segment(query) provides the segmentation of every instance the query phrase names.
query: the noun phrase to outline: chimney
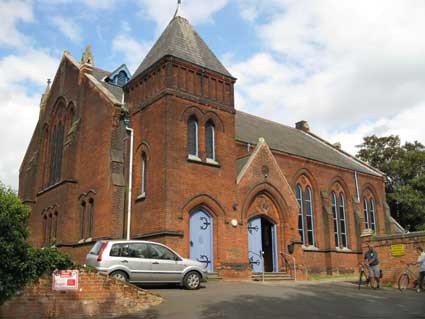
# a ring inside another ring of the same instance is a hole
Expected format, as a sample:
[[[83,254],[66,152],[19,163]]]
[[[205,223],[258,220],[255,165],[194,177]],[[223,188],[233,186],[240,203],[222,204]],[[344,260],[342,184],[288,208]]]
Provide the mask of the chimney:
[[[334,147],[338,149],[341,149],[341,143],[339,142],[337,142],[333,144]]]
[[[296,129],[297,129],[301,130],[305,132],[309,132],[310,130],[310,128],[308,122],[304,120],[300,121],[295,124]]]

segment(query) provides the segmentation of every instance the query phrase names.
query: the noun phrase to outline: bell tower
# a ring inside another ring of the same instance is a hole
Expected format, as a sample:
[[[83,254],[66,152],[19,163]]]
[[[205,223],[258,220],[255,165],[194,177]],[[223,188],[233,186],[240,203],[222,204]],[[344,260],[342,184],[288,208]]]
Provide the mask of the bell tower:
[[[171,21],[142,62],[125,88],[126,94],[126,102],[128,106],[135,138],[133,191],[140,194],[133,204],[131,237],[160,241],[174,248],[185,257],[192,257],[194,243],[191,238],[190,219],[197,212],[201,211],[210,218],[212,232],[209,261],[214,260],[209,269],[213,270],[220,266],[224,252],[218,250],[219,241],[226,240],[224,232],[234,214],[236,171],[234,88],[236,80],[223,65],[187,20],[180,16],[175,16]]]

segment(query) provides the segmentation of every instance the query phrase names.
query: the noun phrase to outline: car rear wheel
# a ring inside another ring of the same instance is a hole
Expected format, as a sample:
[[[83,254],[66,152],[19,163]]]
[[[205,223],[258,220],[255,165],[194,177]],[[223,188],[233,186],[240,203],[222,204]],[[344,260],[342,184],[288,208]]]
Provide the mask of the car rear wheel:
[[[184,286],[188,289],[192,290],[197,289],[200,287],[201,281],[201,277],[199,273],[194,271],[190,271],[184,278]]]
[[[114,271],[114,272],[110,274],[110,276],[116,279],[126,282],[128,281],[128,277],[126,273],[122,271]]]

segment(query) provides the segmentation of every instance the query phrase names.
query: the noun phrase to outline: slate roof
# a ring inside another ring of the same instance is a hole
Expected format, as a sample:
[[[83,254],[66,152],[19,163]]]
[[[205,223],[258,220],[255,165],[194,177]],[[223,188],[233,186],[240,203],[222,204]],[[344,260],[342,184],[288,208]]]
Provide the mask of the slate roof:
[[[237,110],[235,120],[235,136],[236,140],[257,145],[259,137],[263,137],[271,149],[333,165],[344,168],[377,176],[381,176],[384,174],[370,167],[351,156],[337,149],[325,141],[318,137],[298,129],[294,128],[254,116]],[[245,157],[237,160],[238,173],[246,161]]]
[[[134,78],[165,56],[170,55],[184,60],[213,71],[232,77],[231,75],[214,54],[186,19],[177,15],[171,21],[147,55],[134,74],[133,77]]]
[[[111,74],[111,72],[94,67],[93,67],[93,71],[92,75],[109,91],[116,97],[118,101],[122,101],[123,91],[121,87],[114,85],[108,83],[103,80]]]
[[[237,170],[237,174],[241,173],[240,172],[248,161],[250,157],[250,153],[249,155],[243,157],[236,160]]]

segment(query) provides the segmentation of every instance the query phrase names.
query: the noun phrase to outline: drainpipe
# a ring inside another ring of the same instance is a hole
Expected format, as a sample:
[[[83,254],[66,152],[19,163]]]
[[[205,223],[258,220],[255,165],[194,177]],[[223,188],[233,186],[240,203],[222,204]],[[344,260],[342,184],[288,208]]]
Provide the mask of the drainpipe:
[[[357,200],[360,202],[359,188],[358,183],[358,176],[357,171],[354,171],[354,175],[355,181],[356,192]]]
[[[130,149],[129,166],[129,170],[128,191],[128,202],[127,223],[127,235],[126,240],[130,240],[131,219],[131,212],[132,192],[132,174],[133,154],[133,148],[134,130],[126,125],[126,131],[130,133]]]
[[[126,131],[130,133],[130,137],[129,166],[128,188],[128,195],[127,226],[127,230],[126,239],[130,241],[131,219],[131,214],[132,192],[132,185],[133,155],[134,131],[133,129],[129,127],[129,119],[128,119],[124,121],[124,122],[126,126]],[[124,107],[125,103],[124,102],[124,93],[122,96],[122,106]]]

